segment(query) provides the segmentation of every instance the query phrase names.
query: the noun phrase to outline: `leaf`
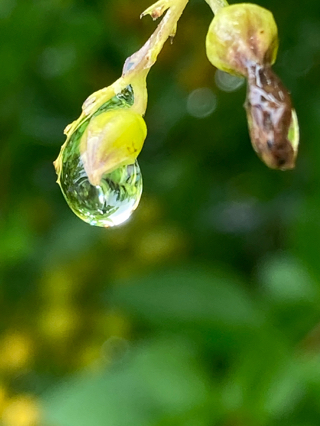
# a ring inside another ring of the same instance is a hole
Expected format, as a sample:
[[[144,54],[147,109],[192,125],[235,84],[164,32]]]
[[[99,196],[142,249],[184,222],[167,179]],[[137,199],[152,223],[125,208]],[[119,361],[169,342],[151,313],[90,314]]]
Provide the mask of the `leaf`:
[[[234,326],[252,326],[260,321],[251,301],[241,282],[230,274],[194,266],[186,266],[173,269],[161,270],[151,274],[140,277],[128,282],[117,283],[108,299],[110,303],[123,307],[139,318],[165,327],[169,323],[182,323],[204,325],[212,327],[213,325]]]
[[[260,279],[264,289],[268,296],[275,302],[284,304],[291,303],[298,303],[303,301],[312,302],[318,301],[319,297],[319,293],[317,284],[310,275],[308,270],[297,260],[295,258],[288,255],[280,255],[278,254],[266,259],[259,271]]]
[[[150,343],[135,349],[127,361],[110,370],[96,375],[78,376],[61,385],[44,399],[44,415],[47,422],[56,426],[150,426],[165,416],[182,415],[198,406],[202,406],[208,395],[208,388],[205,376],[198,366],[192,346],[181,340],[161,339],[154,343]]]

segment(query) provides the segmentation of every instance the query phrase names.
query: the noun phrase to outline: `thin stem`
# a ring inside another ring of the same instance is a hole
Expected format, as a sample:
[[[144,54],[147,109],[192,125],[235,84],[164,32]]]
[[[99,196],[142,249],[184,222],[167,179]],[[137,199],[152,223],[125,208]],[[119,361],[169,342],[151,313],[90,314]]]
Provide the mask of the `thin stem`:
[[[147,97],[146,78],[150,69],[155,62],[164,45],[168,38],[175,35],[177,24],[189,0],[159,0],[146,10],[140,17],[150,14],[153,19],[159,18],[166,11],[165,15],[154,32],[145,44],[136,52],[127,59],[124,65],[122,76],[110,86],[92,94],[83,105],[83,112],[79,118],[65,129],[65,133],[68,138],[84,119],[91,115],[105,102],[115,95],[123,90],[127,85],[131,84],[135,93],[135,99],[132,108],[141,115],[145,114],[147,103]],[[206,0],[215,14],[221,8],[229,5],[226,0]]]
[[[165,11],[167,12],[154,32],[145,44],[136,52],[127,59],[124,65],[123,72],[121,80],[121,84],[125,84],[129,81],[136,94],[133,108],[139,113],[144,114],[147,103],[146,77],[153,64],[155,63],[159,54],[168,38],[174,36],[177,28],[177,23],[181,16],[189,0],[159,0],[146,10],[140,17],[150,14],[154,20],[160,17]],[[223,7],[228,6],[227,0],[206,0],[214,14]],[[141,89],[136,91],[135,88]]]
[[[87,98],[82,107],[83,111],[79,119],[70,124],[65,130],[68,139],[79,125],[90,116],[104,103],[121,91],[130,84],[133,88],[134,92],[134,104],[131,108],[141,115],[145,114],[147,103],[147,97],[146,78],[150,69],[155,62],[166,41],[170,36],[174,36],[177,24],[180,17],[189,0],[159,0],[146,10],[140,17],[150,14],[154,20],[159,17],[166,11],[165,15],[154,32],[142,48],[129,57],[126,61],[124,65],[122,76],[111,85],[94,93]]]
[[[206,1],[209,5],[215,15],[221,8],[228,6],[228,2],[225,0],[206,0]]]
[[[145,44],[136,52],[127,59],[124,65],[122,76],[113,86],[116,92],[123,89],[126,85],[130,84],[133,88],[135,95],[133,109],[140,114],[144,115],[146,109],[148,94],[147,96],[146,79],[147,75],[152,66],[156,61],[159,54],[168,38],[174,36],[178,21],[189,0],[159,0],[146,10],[140,17],[150,14],[153,19],[157,19],[166,11],[165,15],[154,32]]]
[[[142,16],[146,14],[151,14],[152,17],[160,17],[164,10],[168,9],[165,15],[154,32],[142,48],[127,59],[123,69],[123,78],[130,75],[138,73],[143,70],[149,71],[152,66],[156,61],[158,55],[161,51],[167,39],[175,34],[177,23],[181,15],[189,0],[160,0],[148,9]]]

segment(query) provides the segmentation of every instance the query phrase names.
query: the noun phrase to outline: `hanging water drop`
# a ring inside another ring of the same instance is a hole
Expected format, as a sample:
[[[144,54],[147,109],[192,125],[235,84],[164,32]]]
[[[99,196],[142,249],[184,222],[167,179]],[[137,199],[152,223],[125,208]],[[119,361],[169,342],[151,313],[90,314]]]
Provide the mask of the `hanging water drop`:
[[[110,227],[119,225],[127,220],[138,205],[141,197],[142,189],[142,178],[139,165],[137,161],[133,164],[123,166],[108,174],[103,175],[99,185],[92,185],[89,180],[84,168],[80,155],[70,155],[66,152],[64,157],[69,157],[62,167],[59,183],[64,196],[69,206],[74,213],[83,220],[91,225],[106,227]]]
[[[79,122],[75,129],[63,146],[55,165],[61,190],[71,210],[84,221],[94,226],[109,227],[119,225],[127,220],[138,205],[141,197],[142,189],[142,178],[140,169],[136,158],[142,147],[146,134],[146,127],[142,117],[130,109],[133,103],[133,94],[132,89],[129,85],[124,91],[115,96],[104,104],[92,115]]]

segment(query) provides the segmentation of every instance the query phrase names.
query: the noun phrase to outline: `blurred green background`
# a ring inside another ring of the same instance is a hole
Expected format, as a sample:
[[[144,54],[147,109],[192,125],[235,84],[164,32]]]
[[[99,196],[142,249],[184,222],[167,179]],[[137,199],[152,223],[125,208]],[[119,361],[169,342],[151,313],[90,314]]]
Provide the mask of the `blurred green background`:
[[[243,106],[246,88],[243,83],[215,70],[206,59],[204,39],[213,14],[203,0],[191,0],[181,20],[173,46],[168,42],[148,78],[149,102],[146,118],[149,133],[139,160],[144,179],[144,193],[139,207],[129,222],[116,229],[93,228],[82,222],[70,211],[59,189],[52,163],[64,141],[63,128],[79,116],[82,103],[93,91],[109,85],[119,77],[125,59],[142,45],[157,25],[148,17],[140,21],[139,14],[151,4],[148,0],[0,0],[0,119],[1,135],[0,158],[0,413],[2,426],[316,426],[320,424],[320,60],[320,10],[318,1],[261,0],[259,4],[273,11],[280,30],[280,49],[275,69],[291,92],[301,125],[301,145],[296,170],[288,172],[271,171],[260,162],[251,148]]]

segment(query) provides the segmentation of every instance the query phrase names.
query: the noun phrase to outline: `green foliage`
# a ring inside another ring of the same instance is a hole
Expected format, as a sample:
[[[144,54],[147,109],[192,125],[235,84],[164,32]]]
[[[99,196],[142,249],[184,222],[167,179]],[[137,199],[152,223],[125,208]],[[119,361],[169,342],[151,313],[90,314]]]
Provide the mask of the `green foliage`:
[[[0,414],[3,426],[25,426],[22,417],[33,426],[123,426],[318,426],[320,413],[320,374],[319,337],[320,269],[319,256],[320,220],[319,69],[320,25],[317,0],[293,6],[290,0],[260,2],[275,15],[281,37],[277,71],[291,90],[302,130],[302,145],[295,170],[285,173],[270,170],[258,162],[250,146],[243,107],[244,87],[225,93],[206,58],[204,40],[211,18],[205,2],[191,1],[172,46],[166,44],[160,61],[149,77],[148,136],[139,161],[144,170],[145,194],[134,218],[124,226],[109,231],[89,227],[72,214],[60,194],[52,164],[63,142],[62,129],[80,114],[79,107],[86,96],[117,79],[124,58],[141,45],[155,27],[152,22],[137,19],[146,2],[122,0],[84,2],[52,0],[27,2],[3,0],[0,5],[1,104],[0,271]],[[199,88],[210,89],[217,104],[203,119],[192,115],[187,107],[189,95]]]
[[[65,425],[71,424],[86,425],[93,420],[92,414],[94,410],[94,421],[96,425],[112,425],[127,426],[156,424],[163,419],[178,419],[206,404],[210,394],[206,376],[199,366],[195,354],[196,349],[182,339],[160,338],[131,351],[126,355],[127,359],[118,364],[108,372],[93,376],[80,378],[63,386],[58,393],[50,396],[47,410],[49,423]]]
[[[201,268],[189,267],[184,266],[183,268],[156,271],[153,275],[144,277],[136,282],[130,280],[130,285],[121,284],[116,286],[111,300],[119,303],[134,314],[149,322],[166,327],[191,327],[202,326],[209,329],[213,327],[241,327],[250,325],[253,327],[262,321],[255,312],[252,302],[236,278],[216,271],[206,271]]]

